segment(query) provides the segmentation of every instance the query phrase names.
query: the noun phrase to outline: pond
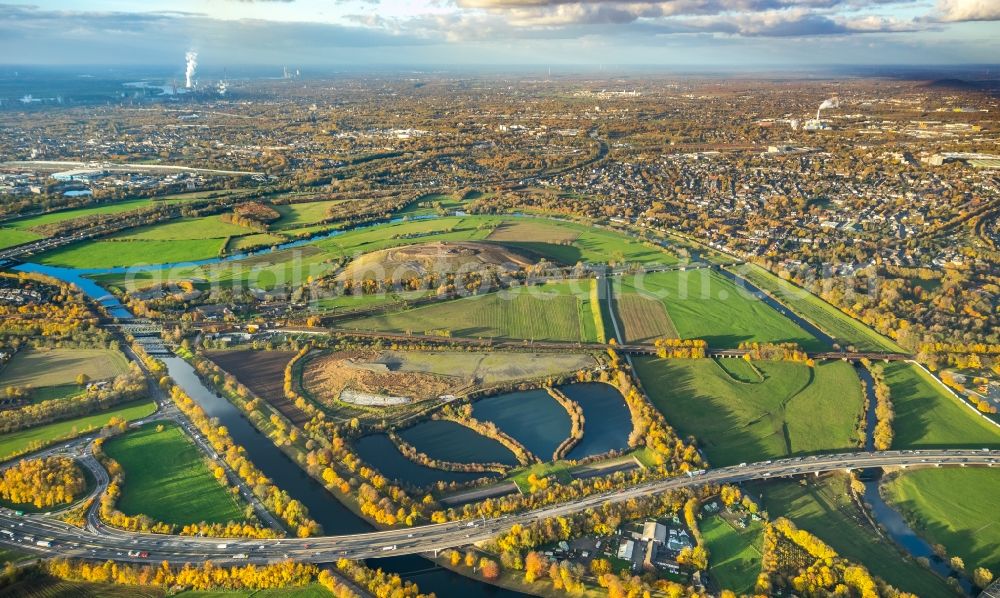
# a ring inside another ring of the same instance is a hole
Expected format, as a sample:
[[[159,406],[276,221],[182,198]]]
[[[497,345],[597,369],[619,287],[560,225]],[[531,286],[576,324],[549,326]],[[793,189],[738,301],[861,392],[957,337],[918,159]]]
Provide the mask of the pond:
[[[519,442],[529,451],[543,461],[550,460],[556,448],[569,436],[571,429],[571,421],[565,409],[543,389],[535,389],[502,394],[486,398],[473,403],[473,415],[477,420],[493,422],[504,432]]]
[[[430,420],[418,424],[401,432],[400,436],[417,449],[433,459],[461,463],[501,463],[509,465],[517,465],[517,459],[513,453],[497,441],[482,435],[458,423],[441,420]]]
[[[602,383],[579,383],[565,386],[560,388],[569,398],[577,402],[582,408],[585,420],[583,438],[567,455],[568,459],[577,460],[615,450],[628,449],[628,440],[632,427],[631,415],[621,393],[613,386]]]
[[[464,483],[484,477],[498,477],[496,473],[452,472],[424,466],[410,460],[402,454],[386,434],[372,434],[358,439],[354,444],[357,455],[388,478],[397,480],[405,484],[421,487],[430,487],[439,481]]]

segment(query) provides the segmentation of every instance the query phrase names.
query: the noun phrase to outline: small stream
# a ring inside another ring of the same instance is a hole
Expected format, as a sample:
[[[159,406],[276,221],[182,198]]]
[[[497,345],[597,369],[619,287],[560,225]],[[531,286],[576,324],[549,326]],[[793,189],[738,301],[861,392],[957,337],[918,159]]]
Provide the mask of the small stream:
[[[879,467],[873,470],[865,470],[861,476],[865,489],[863,496],[870,513],[887,535],[913,558],[925,558],[929,560],[931,570],[944,578],[953,577],[958,579],[965,594],[972,595],[973,588],[969,579],[950,567],[949,563],[937,556],[928,542],[911,529],[902,516],[884,500],[880,492],[882,471]],[[868,370],[859,364],[855,369],[864,386],[867,399],[865,450],[874,451],[874,429],[877,422],[876,412],[876,398],[874,390],[874,382]]]

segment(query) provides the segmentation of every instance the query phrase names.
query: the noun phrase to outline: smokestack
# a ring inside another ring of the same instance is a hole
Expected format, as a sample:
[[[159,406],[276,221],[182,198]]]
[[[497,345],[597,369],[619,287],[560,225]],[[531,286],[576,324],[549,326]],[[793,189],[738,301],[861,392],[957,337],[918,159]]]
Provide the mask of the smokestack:
[[[197,52],[193,51],[188,51],[186,54],[186,88],[191,89],[193,86],[193,77],[194,77],[197,65]]]

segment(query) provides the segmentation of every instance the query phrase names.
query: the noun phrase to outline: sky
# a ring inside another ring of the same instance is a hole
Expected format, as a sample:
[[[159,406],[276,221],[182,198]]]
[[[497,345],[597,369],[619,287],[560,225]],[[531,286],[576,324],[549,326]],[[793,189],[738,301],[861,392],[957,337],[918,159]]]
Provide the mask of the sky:
[[[0,63],[20,65],[183,65],[185,51],[196,51],[202,68],[245,65],[335,66],[426,66],[525,65],[541,67],[614,65],[751,67],[819,67],[827,65],[952,65],[1000,63],[1000,0],[131,0],[34,0],[31,4],[0,0]]]

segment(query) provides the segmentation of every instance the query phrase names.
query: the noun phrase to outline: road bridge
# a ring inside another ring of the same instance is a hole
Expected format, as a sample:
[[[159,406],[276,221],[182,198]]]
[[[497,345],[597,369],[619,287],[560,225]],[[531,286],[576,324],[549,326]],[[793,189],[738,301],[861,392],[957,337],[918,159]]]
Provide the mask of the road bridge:
[[[984,466],[993,467],[1000,463],[1000,450],[949,449],[945,450],[862,452],[806,456],[720,468],[648,482],[627,488],[585,497],[578,500],[494,519],[470,520],[349,535],[257,540],[175,536],[127,532],[103,527],[99,529],[81,529],[43,515],[17,515],[9,509],[0,510],[0,542],[44,555],[130,562],[179,563],[204,561],[265,564],[290,559],[306,562],[326,563],[341,558],[362,559],[432,552],[486,540],[509,529],[515,524],[524,524],[663,492],[712,484],[739,483],[756,480],[817,474],[833,471],[885,467]],[[139,552],[149,553],[145,558],[137,556]]]

